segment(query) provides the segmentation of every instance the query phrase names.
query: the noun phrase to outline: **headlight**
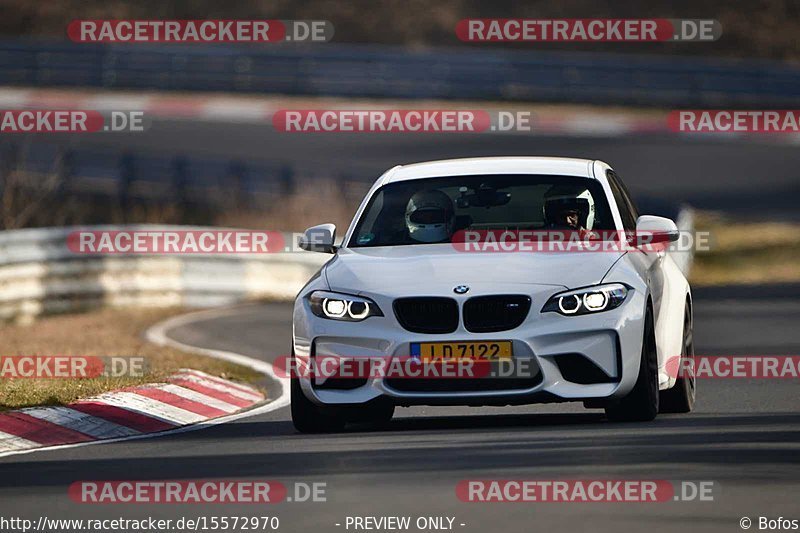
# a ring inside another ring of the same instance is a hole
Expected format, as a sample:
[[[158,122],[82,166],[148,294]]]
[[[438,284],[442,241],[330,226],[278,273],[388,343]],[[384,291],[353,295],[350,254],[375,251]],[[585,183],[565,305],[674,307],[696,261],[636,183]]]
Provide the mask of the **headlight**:
[[[325,291],[315,291],[308,296],[310,307],[313,313],[317,316],[334,320],[353,321],[360,321],[372,316],[383,316],[382,312],[372,300],[362,297]]]
[[[563,315],[581,315],[604,311],[616,308],[624,302],[630,289],[625,285],[618,283],[602,285],[573,290],[554,295],[542,308],[542,312],[557,312]]]

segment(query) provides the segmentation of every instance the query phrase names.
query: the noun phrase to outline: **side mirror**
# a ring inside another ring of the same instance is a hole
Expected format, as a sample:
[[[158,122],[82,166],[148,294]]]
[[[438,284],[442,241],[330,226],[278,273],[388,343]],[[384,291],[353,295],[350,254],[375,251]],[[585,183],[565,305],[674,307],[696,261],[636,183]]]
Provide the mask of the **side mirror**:
[[[650,215],[642,215],[637,219],[636,228],[636,237],[637,243],[645,244],[672,242],[677,241],[680,237],[679,231],[674,221],[668,218]]]
[[[336,228],[334,224],[329,223],[319,225],[306,229],[303,236],[300,238],[299,245],[301,249],[309,251],[328,253],[335,253],[336,249],[334,244],[335,240]]]

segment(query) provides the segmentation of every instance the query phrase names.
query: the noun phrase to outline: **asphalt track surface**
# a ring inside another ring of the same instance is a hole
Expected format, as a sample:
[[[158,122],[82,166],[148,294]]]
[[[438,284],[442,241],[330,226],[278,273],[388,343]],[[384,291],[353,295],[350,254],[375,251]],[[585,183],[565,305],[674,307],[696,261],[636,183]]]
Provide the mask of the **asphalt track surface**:
[[[143,440],[45,452],[0,459],[0,516],[67,518],[123,518],[241,515],[279,515],[282,531],[341,531],[347,516],[454,516],[457,531],[737,531],[740,517],[797,517],[800,482],[800,423],[797,380],[702,380],[697,410],[689,415],[661,415],[655,422],[640,424],[607,423],[600,411],[583,409],[578,403],[504,408],[402,408],[388,426],[382,429],[352,428],[338,434],[302,436],[293,431],[287,408],[200,431]],[[696,298],[696,342],[698,354],[800,354],[800,341],[795,329],[800,317],[800,287],[789,285],[769,289],[743,289],[739,295],[724,290],[698,291]],[[256,506],[82,505],[72,502],[65,493],[71,482],[82,480],[271,479],[285,484],[326,482],[327,501]],[[558,479],[651,479],[715,481],[714,501],[651,503],[460,503],[454,489],[459,480],[475,478]],[[290,340],[290,304],[246,304],[221,317],[190,324],[167,333],[180,342],[233,351],[268,361],[286,353]]]
[[[697,410],[689,415],[667,415],[645,424],[612,424],[598,410],[584,410],[578,403],[508,408],[400,408],[391,424],[380,430],[352,429],[332,435],[301,436],[294,432],[287,408],[203,430],[151,439],[36,453],[0,459],[0,517],[117,518],[278,515],[282,531],[345,531],[345,516],[453,516],[458,531],[738,531],[740,517],[748,516],[757,523],[758,516],[800,518],[800,421],[798,380],[701,380]],[[708,141],[692,142],[652,136],[633,138],[541,138],[518,136],[433,137],[393,136],[288,137],[273,133],[270,127],[170,122],[155,125],[147,134],[97,137],[85,142],[153,149],[214,152],[246,157],[271,154],[330,171],[358,166],[371,176],[396,163],[468,155],[567,155],[602,158],[615,165],[635,192],[751,216],[795,219],[800,155],[796,146]],[[696,351],[701,354],[800,354],[800,286],[695,291]],[[80,505],[67,498],[67,486],[78,480],[202,479],[275,479],[289,486],[296,482],[326,482],[328,501],[257,506]],[[473,478],[560,479],[653,479],[715,481],[714,501],[625,504],[462,503],[454,493],[458,481]],[[185,343],[232,351],[269,361],[288,352],[291,330],[288,304],[245,305],[232,314],[173,330],[172,337]]]

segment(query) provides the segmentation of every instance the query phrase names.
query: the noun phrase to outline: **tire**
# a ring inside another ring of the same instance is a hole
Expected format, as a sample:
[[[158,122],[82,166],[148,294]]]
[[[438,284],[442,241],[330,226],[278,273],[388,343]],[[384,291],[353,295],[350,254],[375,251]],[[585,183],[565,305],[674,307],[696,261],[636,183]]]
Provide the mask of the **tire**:
[[[293,425],[300,433],[325,433],[343,430],[346,421],[340,414],[332,409],[318,406],[309,400],[305,395],[301,389],[298,378],[291,378],[291,412]]]
[[[630,393],[614,405],[605,408],[607,419],[616,422],[634,422],[651,421],[656,417],[659,411],[658,366],[654,325],[652,311],[648,305],[645,317],[645,323],[643,337],[640,367],[636,383]]]
[[[394,404],[383,399],[377,399],[364,406],[350,407],[350,411],[346,417],[347,421],[350,422],[365,424],[376,426],[381,426],[386,424],[392,419],[395,408]]]
[[[669,389],[660,392],[660,413],[688,413],[693,410],[696,399],[696,378],[694,372],[693,323],[691,305],[687,302],[685,307],[683,331],[683,339],[681,355],[681,360],[678,366],[679,372],[675,385]],[[688,364],[684,363],[688,360]]]

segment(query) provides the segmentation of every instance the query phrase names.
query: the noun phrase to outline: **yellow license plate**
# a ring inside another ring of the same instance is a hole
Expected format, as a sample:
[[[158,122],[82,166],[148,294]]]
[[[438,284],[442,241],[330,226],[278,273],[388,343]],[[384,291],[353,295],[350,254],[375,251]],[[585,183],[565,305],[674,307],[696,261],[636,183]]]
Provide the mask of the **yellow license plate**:
[[[512,359],[512,341],[487,341],[485,342],[447,342],[425,343],[412,343],[411,347],[412,355],[418,355],[423,362],[454,359],[485,360],[489,361],[493,360]]]

